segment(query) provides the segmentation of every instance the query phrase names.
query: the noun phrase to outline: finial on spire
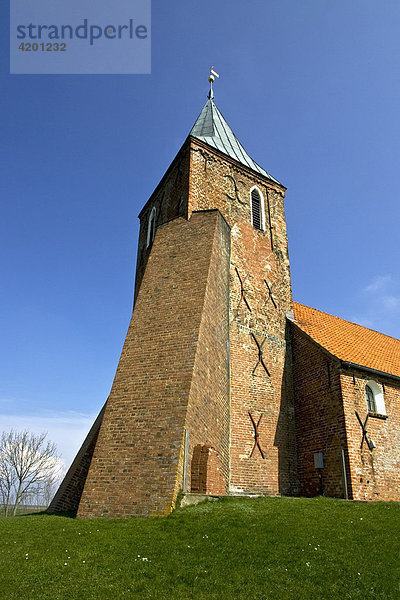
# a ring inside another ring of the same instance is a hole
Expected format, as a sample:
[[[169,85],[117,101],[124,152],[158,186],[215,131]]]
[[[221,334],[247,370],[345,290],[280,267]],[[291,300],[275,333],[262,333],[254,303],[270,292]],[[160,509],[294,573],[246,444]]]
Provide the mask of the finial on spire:
[[[215,77],[219,78],[219,74],[215,72],[213,66],[211,66],[210,69],[209,81],[210,85],[210,90],[208,96],[209,99],[213,99],[214,98],[213,85],[214,80],[215,82]]]

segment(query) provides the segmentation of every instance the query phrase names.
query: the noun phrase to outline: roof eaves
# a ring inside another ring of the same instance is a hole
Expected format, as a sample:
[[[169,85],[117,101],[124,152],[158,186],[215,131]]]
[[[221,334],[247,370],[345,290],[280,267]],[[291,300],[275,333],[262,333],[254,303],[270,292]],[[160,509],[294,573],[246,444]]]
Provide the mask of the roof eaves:
[[[376,369],[348,361],[341,360],[341,366],[347,369],[357,369],[365,371],[374,374],[382,376],[398,381],[400,381],[400,376]]]

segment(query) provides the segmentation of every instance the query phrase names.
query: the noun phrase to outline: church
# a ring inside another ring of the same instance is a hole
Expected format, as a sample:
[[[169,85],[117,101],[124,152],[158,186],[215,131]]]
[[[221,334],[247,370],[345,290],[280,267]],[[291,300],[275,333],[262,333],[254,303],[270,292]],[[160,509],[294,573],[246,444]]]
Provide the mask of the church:
[[[293,301],[292,296],[284,206],[286,188],[249,156],[214,102],[212,73],[208,98],[189,135],[139,215],[140,220],[133,313],[109,396],[50,505],[49,512],[74,512],[78,518],[168,515],[182,494],[326,496],[358,500],[400,500],[400,341]]]

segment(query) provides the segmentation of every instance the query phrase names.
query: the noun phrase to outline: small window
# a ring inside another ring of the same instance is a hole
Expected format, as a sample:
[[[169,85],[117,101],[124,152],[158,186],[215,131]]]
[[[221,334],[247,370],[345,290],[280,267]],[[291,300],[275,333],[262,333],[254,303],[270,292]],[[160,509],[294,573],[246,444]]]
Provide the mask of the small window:
[[[253,227],[258,230],[263,231],[264,229],[264,219],[263,200],[260,191],[254,187],[251,191],[251,218]]]
[[[148,224],[147,237],[147,247],[151,246],[153,242],[155,236],[156,220],[156,209],[154,206],[151,211]]]
[[[367,381],[365,388],[365,393],[368,411],[376,413],[383,415],[386,415],[386,411],[383,393],[380,385],[379,385],[374,381]]]
[[[374,395],[372,390],[370,386],[368,385],[367,384],[365,388],[367,405],[369,411],[376,412],[376,405]]]

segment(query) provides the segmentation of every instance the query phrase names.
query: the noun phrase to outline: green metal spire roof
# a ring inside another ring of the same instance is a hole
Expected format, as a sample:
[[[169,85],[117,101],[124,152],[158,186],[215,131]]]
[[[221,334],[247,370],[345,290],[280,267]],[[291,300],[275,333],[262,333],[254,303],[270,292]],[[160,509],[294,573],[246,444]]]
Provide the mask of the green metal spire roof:
[[[209,98],[191,130],[189,135],[205,143],[253,170],[273,181],[281,185],[279,181],[274,178],[255,162],[247,153],[233,132],[214,102],[210,91]]]

